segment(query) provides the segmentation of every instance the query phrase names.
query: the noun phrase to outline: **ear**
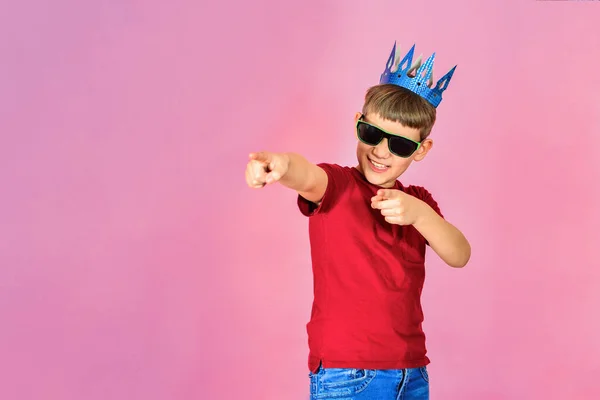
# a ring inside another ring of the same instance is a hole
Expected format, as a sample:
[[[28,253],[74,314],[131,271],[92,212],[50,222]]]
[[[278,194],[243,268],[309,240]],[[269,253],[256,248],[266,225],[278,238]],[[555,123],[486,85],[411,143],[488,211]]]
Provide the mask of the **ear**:
[[[433,146],[433,140],[429,139],[425,139],[422,143],[420,147],[416,152],[414,156],[414,161],[420,161],[424,159],[427,154],[431,149]]]
[[[363,114],[361,112],[357,112],[355,115],[354,120],[354,124],[356,124]]]

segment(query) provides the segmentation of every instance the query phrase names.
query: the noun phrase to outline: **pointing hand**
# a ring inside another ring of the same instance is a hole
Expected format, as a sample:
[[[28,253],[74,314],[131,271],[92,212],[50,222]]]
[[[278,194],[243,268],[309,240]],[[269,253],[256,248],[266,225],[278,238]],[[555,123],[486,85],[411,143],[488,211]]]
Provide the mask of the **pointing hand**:
[[[250,161],[248,162],[245,174],[248,186],[252,188],[261,188],[268,184],[276,182],[286,174],[289,164],[289,159],[287,155],[283,154],[268,152],[259,152],[249,154]]]
[[[427,204],[415,197],[398,190],[392,189],[380,189],[377,193],[371,200],[371,204],[372,208],[381,210],[381,213],[385,218],[388,223],[402,225],[411,225],[415,224],[424,211]]]

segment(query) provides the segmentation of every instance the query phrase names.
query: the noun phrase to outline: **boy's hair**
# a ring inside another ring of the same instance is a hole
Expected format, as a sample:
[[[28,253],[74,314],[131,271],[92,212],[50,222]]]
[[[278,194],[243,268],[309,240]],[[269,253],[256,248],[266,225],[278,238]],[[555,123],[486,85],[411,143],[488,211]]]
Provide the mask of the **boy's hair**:
[[[371,87],[366,94],[362,112],[365,115],[370,114],[378,114],[381,118],[400,123],[408,127],[420,130],[420,140],[422,141],[428,137],[432,129],[436,119],[436,108],[432,106],[429,102],[417,94],[400,86],[392,84],[382,84]]]

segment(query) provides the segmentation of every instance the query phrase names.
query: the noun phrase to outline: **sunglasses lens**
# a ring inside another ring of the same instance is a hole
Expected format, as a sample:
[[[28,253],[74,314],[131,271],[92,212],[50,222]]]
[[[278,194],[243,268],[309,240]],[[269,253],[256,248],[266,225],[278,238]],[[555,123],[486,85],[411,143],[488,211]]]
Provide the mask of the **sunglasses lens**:
[[[374,146],[380,143],[385,134],[375,127],[364,123],[359,123],[357,128],[357,132],[360,140],[369,145]]]
[[[395,154],[401,157],[405,158],[410,156],[418,149],[418,144],[407,139],[400,137],[394,137],[389,139],[389,143],[390,151]]]

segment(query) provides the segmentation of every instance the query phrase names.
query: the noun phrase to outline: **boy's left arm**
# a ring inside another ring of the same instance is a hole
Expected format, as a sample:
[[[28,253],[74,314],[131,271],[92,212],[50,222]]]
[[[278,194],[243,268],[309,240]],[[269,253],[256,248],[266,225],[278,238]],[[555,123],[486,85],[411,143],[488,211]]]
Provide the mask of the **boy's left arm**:
[[[431,247],[445,263],[454,268],[463,268],[468,262],[471,255],[471,248],[469,243],[460,230],[443,218],[427,204],[421,200],[414,198],[421,203],[422,210],[417,217],[413,225],[423,236],[427,241]]]
[[[372,199],[372,207],[380,210],[387,222],[400,225],[413,225],[423,236],[430,246],[447,265],[456,268],[463,268],[468,262],[471,255],[471,246],[461,231],[447,221],[426,202],[416,197],[395,189],[381,189]]]

